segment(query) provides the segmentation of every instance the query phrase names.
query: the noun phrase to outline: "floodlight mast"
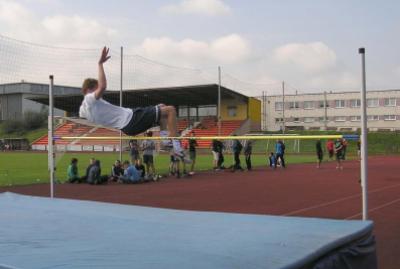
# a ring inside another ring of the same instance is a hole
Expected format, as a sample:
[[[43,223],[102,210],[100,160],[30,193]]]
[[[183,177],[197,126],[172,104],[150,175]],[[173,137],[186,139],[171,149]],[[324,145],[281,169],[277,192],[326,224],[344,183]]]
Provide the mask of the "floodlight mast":
[[[361,54],[361,63],[362,67],[361,74],[362,79],[361,100],[361,149],[360,147],[361,153],[361,159],[360,163],[361,171],[362,199],[362,216],[363,220],[368,220],[368,154],[367,131],[367,116],[366,93],[366,79],[365,56],[365,48],[359,48],[359,54]]]

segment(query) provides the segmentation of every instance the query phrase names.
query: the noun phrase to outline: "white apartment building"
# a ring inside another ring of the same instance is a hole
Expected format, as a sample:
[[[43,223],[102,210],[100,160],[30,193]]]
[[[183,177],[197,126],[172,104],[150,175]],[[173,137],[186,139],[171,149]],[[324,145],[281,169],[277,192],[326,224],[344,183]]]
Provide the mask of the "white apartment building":
[[[330,92],[328,93],[321,93],[290,95],[281,96],[283,95],[268,96],[264,98],[265,102],[263,109],[263,124],[264,130],[271,131],[275,131],[295,129],[300,130],[333,130],[354,131],[360,128],[361,109],[360,108],[360,92]],[[367,91],[367,98],[368,129],[371,131],[391,131],[400,130],[400,90],[384,90],[380,91]]]

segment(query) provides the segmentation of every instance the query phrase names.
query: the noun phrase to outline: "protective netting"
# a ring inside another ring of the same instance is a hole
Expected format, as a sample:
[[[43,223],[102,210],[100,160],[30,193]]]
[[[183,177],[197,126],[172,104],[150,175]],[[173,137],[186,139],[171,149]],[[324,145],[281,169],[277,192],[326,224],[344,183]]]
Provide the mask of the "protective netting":
[[[100,54],[100,47],[95,49],[79,49],[65,48],[34,44],[5,37],[0,35],[0,84],[22,82],[20,81],[48,84],[48,75],[53,74],[55,78],[55,84],[69,86],[80,87],[84,78],[89,77],[97,77],[97,64]],[[162,63],[136,55],[129,55],[124,52],[122,57],[123,63],[123,74],[122,78],[123,90],[196,85],[213,84],[218,84],[218,66],[213,70],[209,69],[205,71],[200,69],[177,67],[172,63]],[[266,84],[258,84],[241,80],[231,75],[222,66],[221,85],[249,96],[261,96],[262,91],[266,91],[270,94],[279,93],[281,89],[280,83]],[[121,49],[116,47],[110,49],[111,58],[105,65],[108,83],[108,90],[119,90],[121,83]]]

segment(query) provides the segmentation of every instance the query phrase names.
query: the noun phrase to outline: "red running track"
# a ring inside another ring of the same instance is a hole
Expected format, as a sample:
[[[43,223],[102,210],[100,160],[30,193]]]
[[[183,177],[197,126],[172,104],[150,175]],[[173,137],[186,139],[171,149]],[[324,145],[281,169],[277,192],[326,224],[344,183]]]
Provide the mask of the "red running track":
[[[344,170],[335,170],[335,162],[323,163],[322,168],[318,169],[312,164],[290,165],[285,169],[271,170],[267,168],[259,168],[249,172],[208,172],[200,173],[190,178],[178,179],[165,179],[160,182],[137,185],[123,185],[113,184],[101,186],[91,186],[83,184],[68,184],[56,185],[56,196],[66,198],[102,201],[108,202],[180,209],[281,215],[315,217],[342,219],[361,219],[361,188],[359,182],[359,161],[349,161],[344,164]],[[400,157],[393,156],[371,157],[369,161],[369,216],[375,223],[375,233],[377,240],[378,250],[379,268],[390,269],[400,269]],[[49,185],[43,184],[26,186],[1,188],[0,191],[11,191],[23,194],[49,196]]]

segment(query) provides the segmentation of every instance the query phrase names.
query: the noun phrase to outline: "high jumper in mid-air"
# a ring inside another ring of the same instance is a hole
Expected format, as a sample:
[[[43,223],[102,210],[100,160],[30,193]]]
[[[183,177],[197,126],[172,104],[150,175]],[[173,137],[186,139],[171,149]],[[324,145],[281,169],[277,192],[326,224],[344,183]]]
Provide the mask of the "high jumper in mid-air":
[[[110,59],[109,48],[104,47],[102,51],[98,64],[98,79],[88,78],[84,80],[82,87],[82,92],[84,98],[80,107],[79,114],[80,118],[86,118],[89,122],[106,127],[120,130],[127,135],[132,136],[142,133],[155,126],[160,126],[160,136],[177,137],[177,120],[175,106],[168,106],[164,104],[159,104],[154,106],[138,107],[131,109],[113,105],[102,98],[103,94],[106,90],[107,86],[107,82],[103,64]],[[183,157],[183,150],[179,141],[175,140],[167,140],[163,141],[164,145],[172,147],[176,155]]]

